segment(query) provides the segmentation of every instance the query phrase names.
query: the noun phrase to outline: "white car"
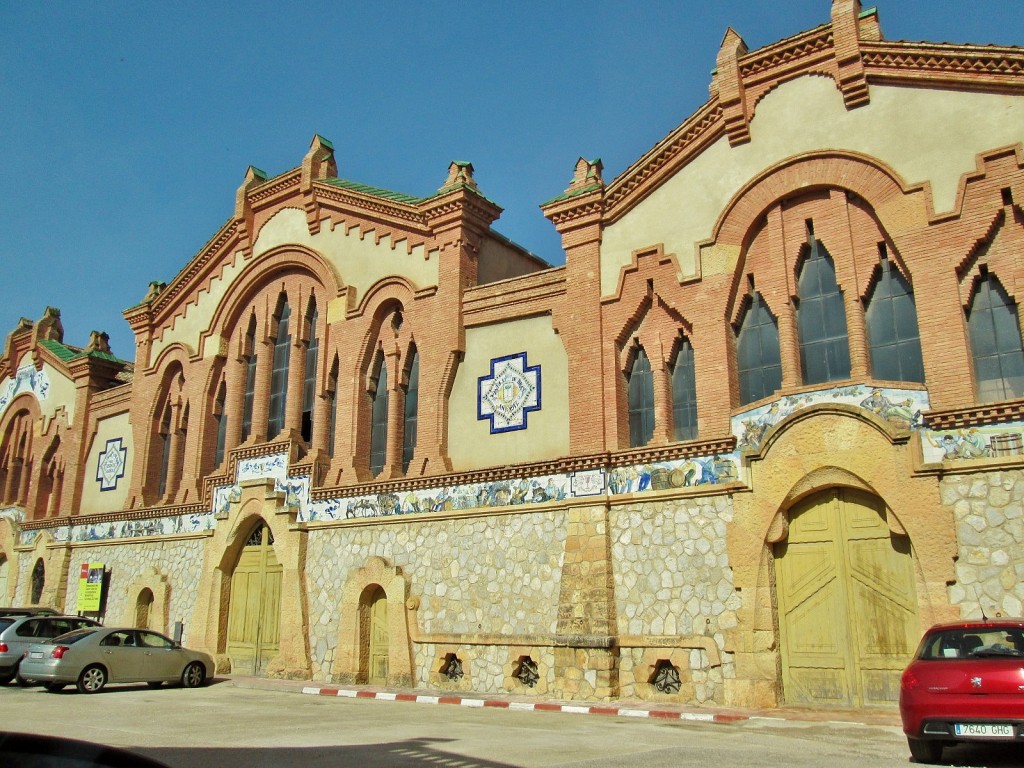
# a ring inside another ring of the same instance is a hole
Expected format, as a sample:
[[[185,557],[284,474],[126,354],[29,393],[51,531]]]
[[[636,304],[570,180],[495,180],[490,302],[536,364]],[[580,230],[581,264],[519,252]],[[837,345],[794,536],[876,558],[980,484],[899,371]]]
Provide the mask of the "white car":
[[[29,680],[42,682],[49,691],[56,692],[70,684],[75,684],[81,693],[97,693],[108,683],[129,683],[144,682],[154,689],[164,683],[178,682],[184,687],[197,687],[212,679],[215,663],[209,654],[185,648],[169,638],[152,630],[136,628],[96,628],[80,629],[29,647],[20,667],[20,675]]]

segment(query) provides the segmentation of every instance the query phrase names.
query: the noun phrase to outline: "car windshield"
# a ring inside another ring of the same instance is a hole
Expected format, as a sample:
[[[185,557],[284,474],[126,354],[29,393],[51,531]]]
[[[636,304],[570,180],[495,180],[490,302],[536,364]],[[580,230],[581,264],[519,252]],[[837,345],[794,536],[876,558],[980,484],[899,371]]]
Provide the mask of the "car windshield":
[[[941,630],[926,636],[917,657],[925,660],[988,658],[1003,656],[1012,657],[1024,657],[1024,630],[1012,627],[967,627]]]
[[[50,644],[69,645],[73,644],[96,632],[96,628],[81,628],[58,636],[48,641]]]

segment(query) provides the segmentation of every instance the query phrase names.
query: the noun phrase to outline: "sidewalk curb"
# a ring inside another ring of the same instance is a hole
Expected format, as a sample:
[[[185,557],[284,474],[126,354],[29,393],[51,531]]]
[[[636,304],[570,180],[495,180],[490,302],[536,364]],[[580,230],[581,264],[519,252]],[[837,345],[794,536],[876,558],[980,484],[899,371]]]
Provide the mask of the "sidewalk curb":
[[[625,717],[708,722],[725,724],[749,720],[749,716],[738,714],[682,712],[668,710],[625,708],[606,706],[573,705],[550,702],[519,702],[497,699],[468,698],[459,696],[443,696],[385,692],[365,690],[307,686],[301,689],[301,694],[431,704],[446,704],[474,708],[497,708],[517,711],[556,712],[571,714],[586,714]]]

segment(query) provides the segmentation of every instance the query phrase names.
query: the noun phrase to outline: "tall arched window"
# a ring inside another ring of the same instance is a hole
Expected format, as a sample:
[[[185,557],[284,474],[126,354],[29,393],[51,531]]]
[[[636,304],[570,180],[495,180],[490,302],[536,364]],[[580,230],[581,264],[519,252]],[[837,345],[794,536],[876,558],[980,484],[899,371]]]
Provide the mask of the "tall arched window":
[[[379,365],[379,372],[371,396],[372,407],[371,412],[370,469],[374,477],[380,474],[386,462],[387,444],[388,398],[387,371],[386,362],[381,358]]]
[[[45,582],[45,566],[42,558],[38,558],[33,568],[31,576],[31,595],[30,604],[37,604],[41,601]]]
[[[983,272],[977,283],[968,314],[968,328],[974,364],[978,401],[989,402],[1024,397],[1024,357],[1017,308],[994,276]]]
[[[158,498],[163,498],[167,491],[169,474],[171,463],[171,457],[172,415],[169,401],[164,407],[159,429],[161,450],[161,460],[158,489]]]
[[[268,439],[274,439],[283,430],[286,412],[291,339],[290,326],[290,307],[285,297],[276,320],[276,335],[274,346],[269,403],[268,429]]]
[[[246,334],[244,347],[245,351],[246,375],[243,403],[241,429],[241,439],[243,443],[251,435],[255,392],[256,370],[257,365],[256,352],[256,319],[253,314],[250,319]]]
[[[879,243],[880,275],[868,302],[865,316],[871,360],[873,378],[899,381],[924,382],[923,365],[914,297],[910,285],[898,269],[894,268],[887,254],[884,243]]]
[[[218,467],[222,462],[224,457],[226,441],[228,415],[226,411],[226,386],[224,382],[221,382],[214,405],[214,416],[216,424],[216,438],[214,454],[214,467]]]
[[[679,344],[672,369],[672,397],[674,436],[676,440],[692,440],[698,436],[697,407],[693,348],[688,339],[683,338]]]
[[[755,292],[751,296],[751,302],[744,315],[737,338],[737,364],[741,404],[749,403],[771,395],[781,387],[782,375],[777,321],[763,301],[759,293]]]
[[[403,426],[403,472],[407,472],[415,451],[417,432],[418,410],[418,393],[419,361],[418,352],[413,349],[411,362],[409,367],[408,380],[405,395]]]
[[[305,358],[301,426],[301,436],[308,443],[312,441],[316,386],[316,376],[318,363],[319,341],[317,336],[318,314],[315,302],[311,298],[309,311],[306,318],[308,329],[308,343]]]
[[[339,362],[337,356],[335,356],[328,381],[328,390],[327,390],[329,414],[328,440],[327,451],[329,457],[333,458],[335,451],[336,428],[337,422],[337,400],[338,374]]]
[[[850,359],[845,310],[842,295],[837,284],[834,263],[821,241],[814,237],[813,224],[808,219],[808,252],[801,268],[798,283],[799,306],[797,312],[801,364],[804,384],[814,384],[850,378]]]
[[[654,399],[653,376],[648,358],[642,346],[637,348],[628,379],[628,404],[631,447],[639,447],[647,444],[653,436],[654,426]]]

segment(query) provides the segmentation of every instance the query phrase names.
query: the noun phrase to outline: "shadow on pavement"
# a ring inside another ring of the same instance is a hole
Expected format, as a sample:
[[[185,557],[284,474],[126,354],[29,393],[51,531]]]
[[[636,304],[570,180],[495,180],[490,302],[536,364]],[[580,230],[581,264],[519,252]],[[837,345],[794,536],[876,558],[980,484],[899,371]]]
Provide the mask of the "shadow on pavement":
[[[260,766],[272,766],[276,768],[317,768],[321,766],[354,766],[360,768],[374,768],[388,766],[419,766],[463,768],[515,768],[511,764],[467,757],[437,748],[454,740],[441,738],[421,738],[387,743],[339,746],[224,748],[133,748],[132,751],[165,764],[171,768],[191,768],[195,766],[216,766],[220,768],[256,768]]]

